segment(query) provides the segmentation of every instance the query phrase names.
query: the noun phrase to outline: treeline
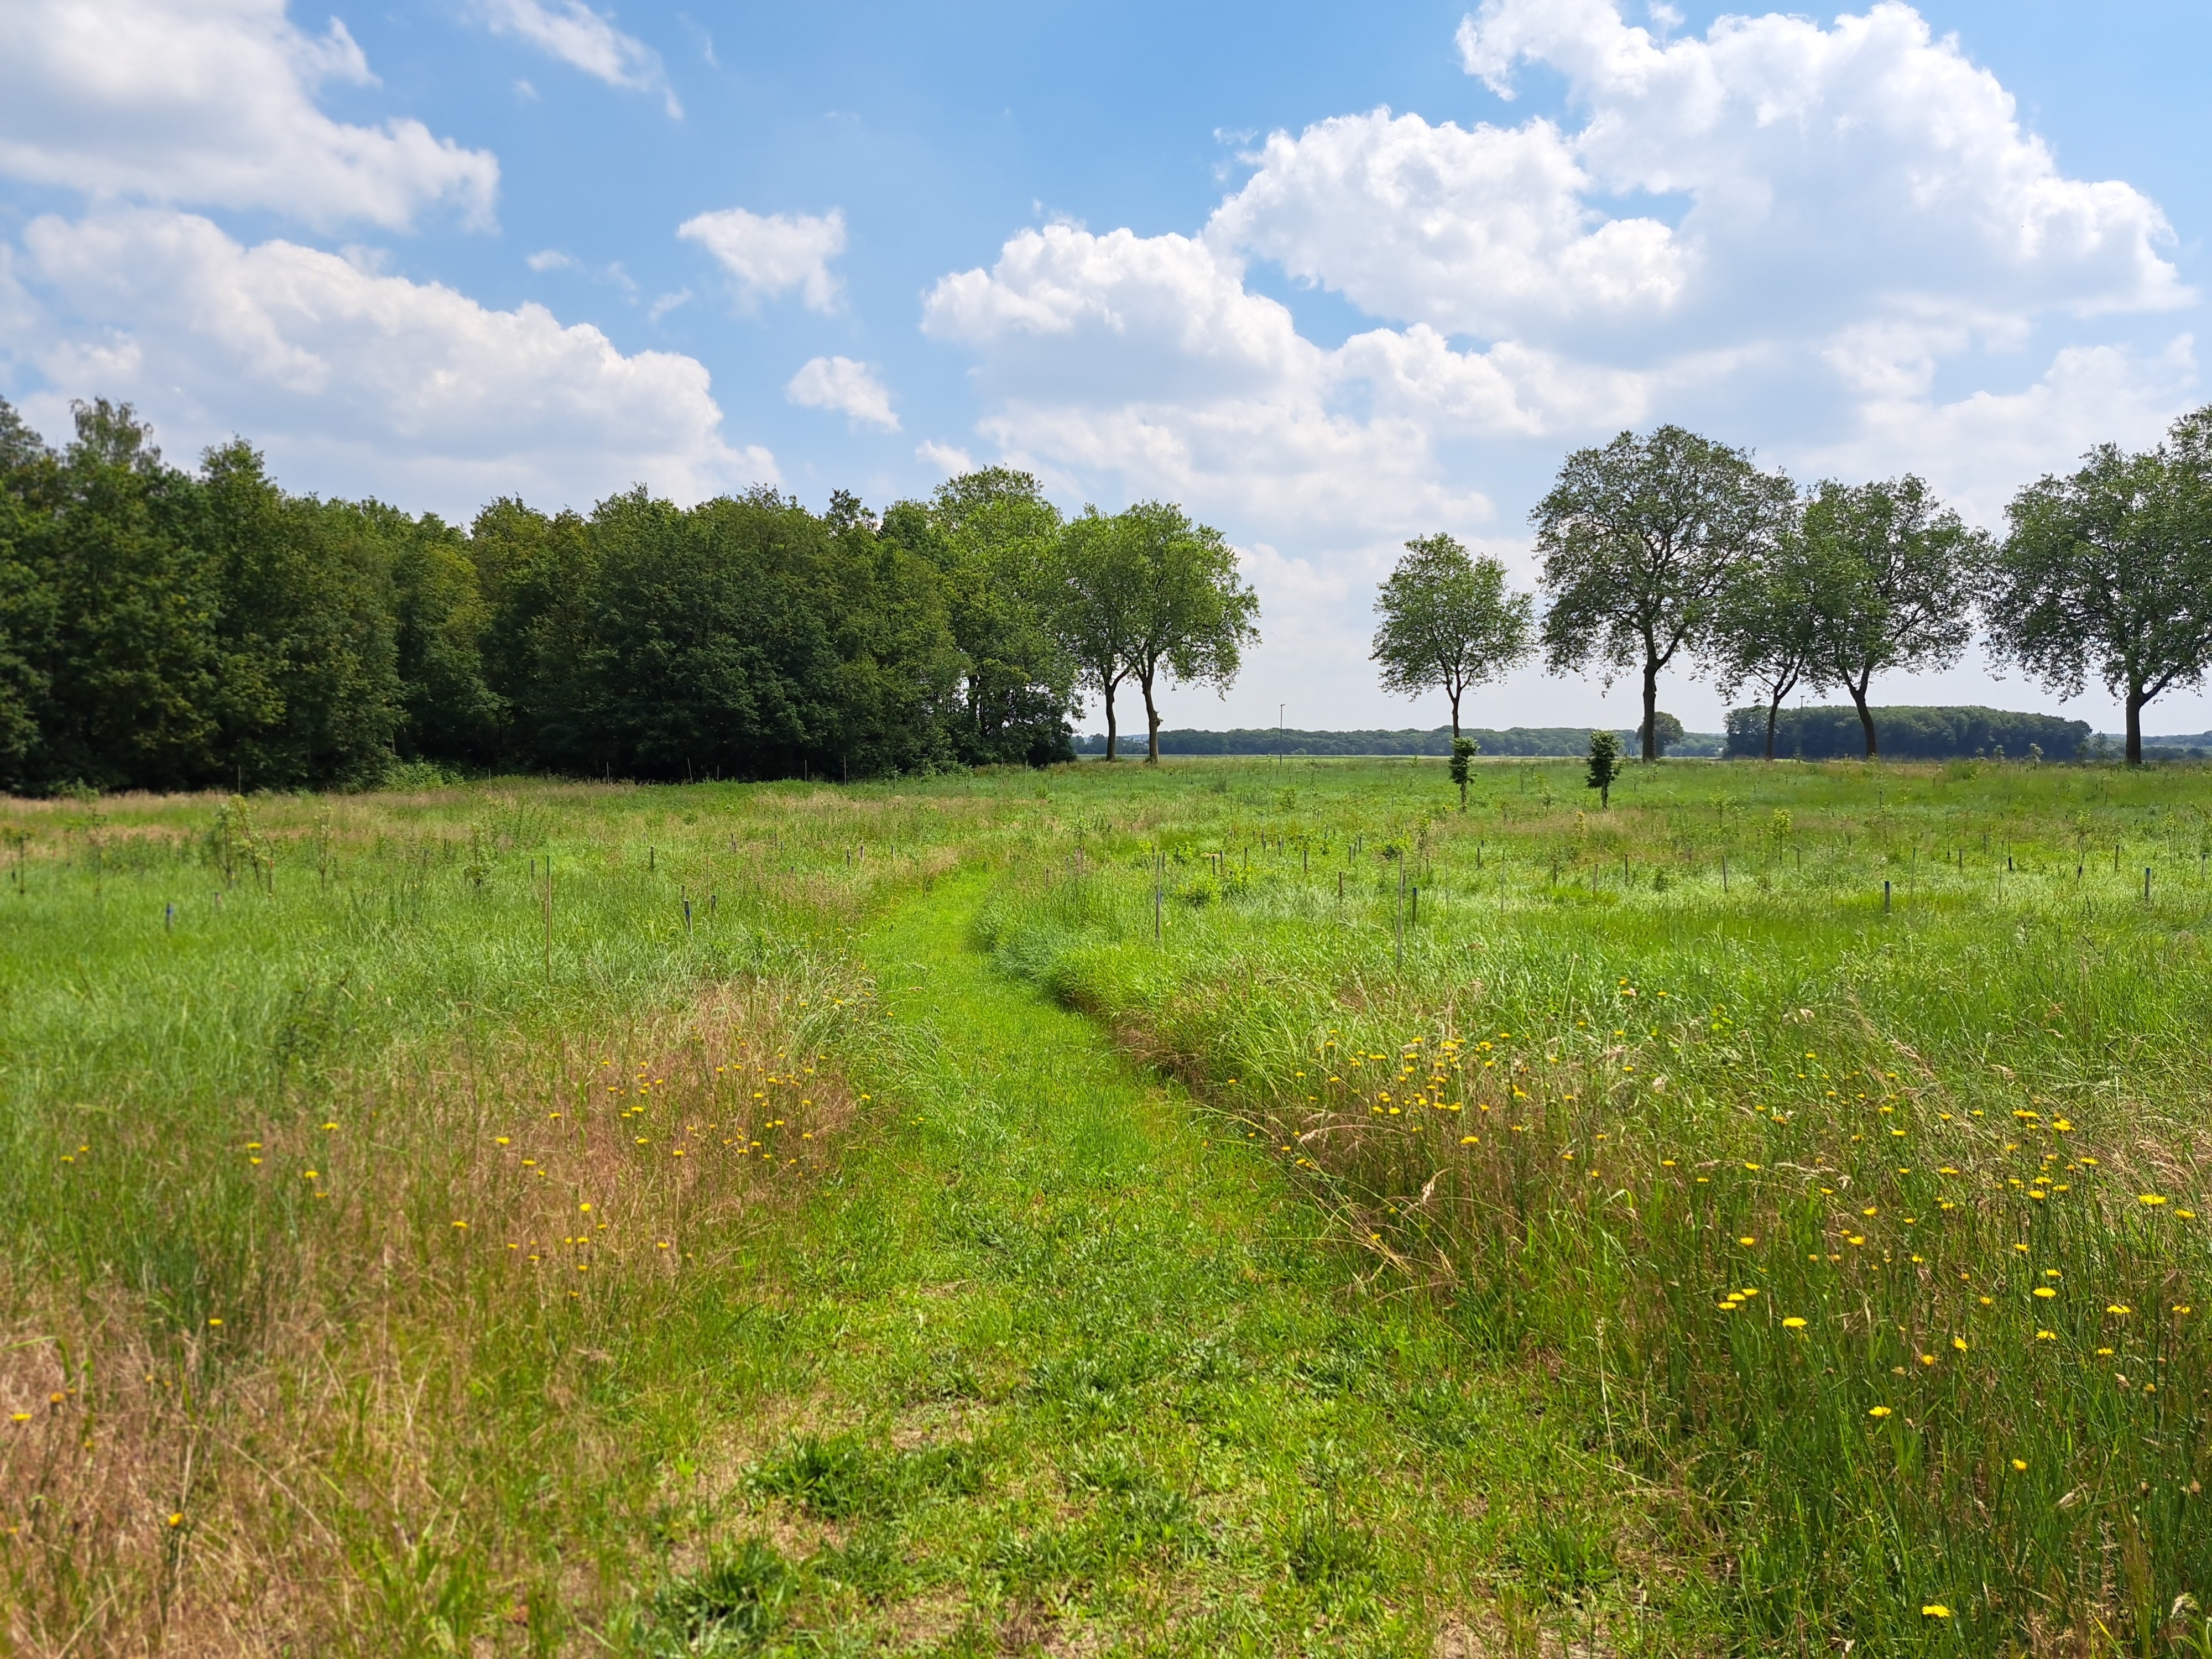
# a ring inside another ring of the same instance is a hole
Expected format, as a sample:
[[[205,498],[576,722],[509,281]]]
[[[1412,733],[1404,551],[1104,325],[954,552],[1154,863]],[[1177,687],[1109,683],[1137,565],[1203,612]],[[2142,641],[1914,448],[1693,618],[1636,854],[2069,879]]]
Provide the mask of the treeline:
[[[2014,495],[2002,538],[1970,526],[1914,475],[1859,483],[1826,479],[1808,489],[1756,466],[1749,454],[1672,425],[1572,453],[1533,514],[1545,607],[1539,623],[1535,595],[1511,592],[1498,559],[1473,556],[1448,534],[1413,540],[1380,592],[1372,654],[1388,690],[1446,693],[1458,731],[1462,694],[1540,651],[1552,673],[1636,674],[1643,690],[1642,750],[1651,760],[1665,748],[1656,698],[1662,672],[1710,673],[1726,696],[1755,687],[1765,708],[1757,753],[1782,753],[1783,702],[1794,693],[1841,692],[1850,696],[1867,758],[1884,748],[1869,692],[1881,676],[1945,668],[1962,655],[1979,617],[1990,652],[2067,697],[2099,681],[2124,705],[2127,760],[2142,760],[2142,711],[2167,690],[2201,684],[2212,665],[2212,406],[2175,422],[2163,443],[2140,453],[2100,445],[2068,477],[2047,476]],[[1801,717],[1792,744],[1824,742]],[[1752,741],[1732,720],[1732,753]],[[1896,736],[1910,742],[1920,728],[1902,719]]]
[[[2034,714],[2010,712],[1974,706],[1936,707],[1902,706],[1869,708],[1882,755],[1893,758],[1944,759],[1978,756],[2015,759],[2072,760],[2087,756],[2094,734],[2087,722]],[[1856,757],[1863,753],[1863,732],[1858,710],[1849,706],[1781,709],[1775,719],[1771,755],[1811,760]],[[1769,708],[1759,707],[1733,709],[1729,715],[1725,754],[1731,759],[1769,757]]]
[[[1162,755],[1317,757],[1450,757],[1455,733],[1449,726],[1432,729],[1319,731],[1269,728],[1243,728],[1226,731],[1169,729],[1158,734]],[[1468,727],[1463,734],[1475,740],[1480,754],[1491,757],[1559,757],[1587,752],[1592,729],[1588,727],[1486,729]],[[1719,734],[1683,733],[1669,738],[1662,714],[1662,737],[1668,751],[1677,755],[1719,755],[1723,742]],[[1078,743],[1079,753],[1103,753],[1105,738],[1094,733]],[[1636,732],[1615,733],[1624,742],[1634,740]]]
[[[0,789],[298,787],[374,784],[398,761],[645,779],[861,776],[1071,758],[1078,691],[1139,689],[1156,734],[1158,692],[1172,683],[1227,684],[1255,636],[1255,603],[1220,535],[1162,502],[1065,520],[1027,474],[988,469],[875,514],[841,491],[818,516],[766,489],[683,509],[636,489],[579,514],[497,500],[465,527],[386,506],[287,494],[242,440],[207,452],[196,471],[167,465],[128,405],[80,404],[72,442],[55,451],[0,401]]]

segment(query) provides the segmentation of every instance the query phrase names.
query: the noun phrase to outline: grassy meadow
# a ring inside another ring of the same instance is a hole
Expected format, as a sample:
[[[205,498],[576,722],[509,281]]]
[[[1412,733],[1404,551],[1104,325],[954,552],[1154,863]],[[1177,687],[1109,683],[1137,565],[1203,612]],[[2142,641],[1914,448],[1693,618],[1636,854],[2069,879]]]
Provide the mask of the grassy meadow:
[[[60,1653],[2212,1653],[2207,1133],[2211,801],[2198,769],[1674,763],[1630,769],[1605,811],[1565,762],[1480,764],[1463,811],[1438,762],[1221,762],[1066,768],[888,785],[631,787],[509,781],[387,795],[138,798],[0,804],[0,1651]]]

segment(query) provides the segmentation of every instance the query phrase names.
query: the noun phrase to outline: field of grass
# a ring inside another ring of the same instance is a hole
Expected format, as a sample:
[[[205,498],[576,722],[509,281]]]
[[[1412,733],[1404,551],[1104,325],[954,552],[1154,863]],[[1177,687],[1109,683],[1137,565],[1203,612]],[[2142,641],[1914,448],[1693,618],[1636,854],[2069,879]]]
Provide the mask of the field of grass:
[[[1632,770],[1605,812],[1564,763],[1483,765],[1463,813],[1438,763],[1201,762],[862,786],[631,788],[507,781],[406,795],[0,805],[0,1649],[22,1653],[1509,1652],[2212,1653],[2206,1231],[2208,794],[2199,769],[1674,763]]]

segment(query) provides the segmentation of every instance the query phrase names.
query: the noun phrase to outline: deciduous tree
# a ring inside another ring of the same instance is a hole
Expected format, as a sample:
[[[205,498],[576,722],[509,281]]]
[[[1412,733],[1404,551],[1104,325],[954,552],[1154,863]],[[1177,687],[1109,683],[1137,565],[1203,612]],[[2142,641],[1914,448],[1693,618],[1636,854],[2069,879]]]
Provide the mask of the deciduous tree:
[[[1723,591],[1710,643],[1718,687],[1723,697],[1731,700],[1746,684],[1757,686],[1766,708],[1765,759],[1772,761],[1780,705],[1795,689],[1818,690],[1822,683],[1817,650],[1822,605],[1827,592],[1820,564],[1799,529],[1794,524],[1737,569]]]
[[[1618,738],[1612,731],[1598,730],[1591,733],[1586,769],[1586,787],[1596,789],[1601,793],[1601,810],[1609,809],[1609,792],[1612,782],[1617,780],[1621,771]]]
[[[1148,729],[1148,763],[1158,761],[1158,693],[1168,682],[1226,689],[1240,668],[1242,651],[1257,640],[1257,598],[1238,573],[1234,552],[1217,530],[1193,522],[1177,505],[1140,501],[1108,520],[1091,512],[1071,526],[1064,556],[1063,638],[1107,702],[1110,757],[1115,747],[1113,690],[1133,680],[1145,699]]]
[[[1542,584],[1550,601],[1541,630],[1547,665],[1555,673],[1579,670],[1595,660],[1607,684],[1621,669],[1640,670],[1643,684],[1642,757],[1656,759],[1657,676],[1686,647],[1695,653],[1707,639],[1723,590],[1741,564],[1768,544],[1784,523],[1793,492],[1786,478],[1757,470],[1748,455],[1670,424],[1642,437],[1626,431],[1605,447],[1583,449],[1569,456],[1553,489],[1532,513],[1544,562]]]
[[[2064,478],[2048,476],[2018,492],[2008,509],[2009,529],[1996,554],[1984,608],[1996,651],[2066,696],[2080,693],[2092,674],[2124,702],[2128,764],[2142,763],[2142,709],[2166,690],[2201,683],[2212,659],[2212,406],[2176,422],[2164,446],[2135,455],[2107,444],[2088,453],[2081,469]]]
[[[1868,698],[1869,685],[1878,672],[1938,670],[1956,661],[1971,635],[1970,613],[1975,583],[1988,558],[1988,538],[1935,499],[1923,479],[1910,476],[1850,487],[1826,480],[1804,506],[1802,526],[1816,606],[1813,672],[1816,682],[1838,685],[1849,692],[1861,717],[1868,759],[1878,758],[1878,738]]]
[[[1381,619],[1372,641],[1371,659],[1379,664],[1382,688],[1410,697],[1441,689],[1449,699],[1454,738],[1461,733],[1462,695],[1473,684],[1502,677],[1532,652],[1534,596],[1508,591],[1504,566],[1492,556],[1472,557],[1455,538],[1440,533],[1407,542],[1405,553],[1379,591],[1375,606]]]

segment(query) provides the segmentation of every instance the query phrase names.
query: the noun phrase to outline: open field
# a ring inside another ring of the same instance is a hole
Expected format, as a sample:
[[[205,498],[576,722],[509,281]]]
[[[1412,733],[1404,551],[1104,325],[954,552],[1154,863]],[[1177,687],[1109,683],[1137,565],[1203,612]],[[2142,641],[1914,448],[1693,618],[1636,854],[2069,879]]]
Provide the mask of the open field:
[[[1512,1652],[2212,1652],[2206,1340],[2209,798],[2199,769],[1666,763],[1630,771],[1605,812],[1567,763],[1483,764],[1463,814],[1437,763],[1186,762],[830,788],[488,784],[398,796],[138,799],[1,805],[0,1573],[17,1653]]]

